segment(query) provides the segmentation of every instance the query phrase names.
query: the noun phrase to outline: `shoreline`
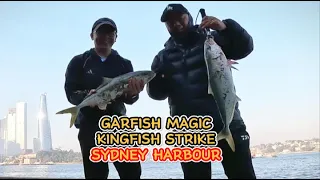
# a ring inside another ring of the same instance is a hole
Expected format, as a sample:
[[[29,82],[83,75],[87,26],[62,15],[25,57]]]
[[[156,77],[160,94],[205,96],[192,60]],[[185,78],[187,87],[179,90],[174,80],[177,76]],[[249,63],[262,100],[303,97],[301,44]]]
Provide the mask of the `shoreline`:
[[[261,156],[256,156],[252,155],[252,159],[259,158],[272,158],[276,157],[280,155],[288,155],[303,154],[318,153],[320,153],[319,151],[304,151],[302,152],[288,152],[282,153],[284,152],[278,153],[266,153]]]
[[[58,165],[64,165],[77,164],[82,164],[82,162],[66,162],[60,163],[61,162],[57,163],[53,163],[53,164]]]
[[[280,154],[300,154],[313,153],[320,153],[320,151],[304,151],[302,152],[296,152],[282,153],[277,153]]]

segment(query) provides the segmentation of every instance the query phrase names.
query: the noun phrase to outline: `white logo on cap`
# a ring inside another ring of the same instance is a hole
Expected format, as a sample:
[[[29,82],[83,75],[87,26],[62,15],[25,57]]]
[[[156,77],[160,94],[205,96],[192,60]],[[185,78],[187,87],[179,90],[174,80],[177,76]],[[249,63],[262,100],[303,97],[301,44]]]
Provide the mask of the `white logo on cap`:
[[[167,6],[167,10],[173,10],[173,7],[169,6]]]

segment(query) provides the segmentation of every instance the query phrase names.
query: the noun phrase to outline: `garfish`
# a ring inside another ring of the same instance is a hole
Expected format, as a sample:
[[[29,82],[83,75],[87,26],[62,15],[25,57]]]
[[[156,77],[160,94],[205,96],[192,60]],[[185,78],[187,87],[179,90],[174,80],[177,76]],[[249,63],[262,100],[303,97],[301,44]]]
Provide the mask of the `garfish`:
[[[60,111],[55,114],[67,114],[67,113],[71,114],[70,127],[71,128],[74,124],[76,120],[78,114],[81,108],[94,105],[98,107],[101,110],[106,110],[107,106],[114,100],[118,97],[122,95],[127,88],[128,86],[129,79],[134,78],[138,80],[143,80],[144,84],[146,84],[152,80],[155,76],[156,74],[155,72],[146,70],[147,71],[139,71],[131,72],[112,78],[103,77],[103,80],[100,86],[96,88],[96,92],[92,94],[85,97],[85,98],[79,105],[68,108]]]

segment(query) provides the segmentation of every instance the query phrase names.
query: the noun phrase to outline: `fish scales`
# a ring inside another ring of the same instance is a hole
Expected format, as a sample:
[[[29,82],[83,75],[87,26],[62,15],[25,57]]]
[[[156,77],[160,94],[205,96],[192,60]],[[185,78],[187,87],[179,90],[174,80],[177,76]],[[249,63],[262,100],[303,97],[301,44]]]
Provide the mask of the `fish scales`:
[[[96,87],[96,92],[90,95],[86,96],[84,100],[77,106],[71,107],[60,111],[55,114],[64,114],[71,113],[70,128],[74,125],[77,116],[81,108],[94,105],[95,106],[102,110],[106,110],[107,106],[114,100],[118,97],[122,95],[127,88],[128,86],[129,79],[134,78],[138,80],[143,80],[144,84],[148,83],[154,78],[156,74],[152,71],[137,71],[133,72],[130,72],[119,76],[114,78],[103,78],[103,82],[101,84],[97,89]]]
[[[231,149],[235,152],[235,146],[233,138],[229,128],[229,126],[232,121],[234,114],[236,103],[241,100],[236,94],[233,80],[231,68],[234,68],[228,60],[222,50],[219,46],[214,40],[213,36],[208,35],[206,40],[204,44],[204,55],[207,68],[208,78],[208,94],[211,94],[214,98],[216,102],[222,121],[224,125],[223,129],[218,133],[217,137],[218,141],[224,139],[227,141]]]

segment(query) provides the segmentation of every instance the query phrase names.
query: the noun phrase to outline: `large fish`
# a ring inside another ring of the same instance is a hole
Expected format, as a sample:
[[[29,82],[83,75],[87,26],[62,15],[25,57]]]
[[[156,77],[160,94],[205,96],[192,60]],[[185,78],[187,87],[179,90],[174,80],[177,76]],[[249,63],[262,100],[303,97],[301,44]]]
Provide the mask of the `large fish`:
[[[74,125],[76,119],[79,112],[81,108],[92,105],[96,105],[99,109],[104,110],[106,110],[107,106],[114,100],[118,97],[122,95],[128,86],[128,83],[129,79],[134,78],[138,80],[143,80],[144,84],[146,84],[155,77],[156,74],[152,71],[137,71],[133,72],[130,72],[119,76],[114,78],[103,78],[103,82],[101,84],[97,89],[96,87],[96,93],[90,95],[85,98],[79,105],[66,109],[60,111],[55,114],[63,114],[70,113],[71,115],[70,128]]]
[[[223,121],[224,125],[223,129],[218,133],[217,138],[218,141],[225,139],[234,153],[235,150],[235,145],[229,126],[233,119],[236,103],[241,100],[236,94],[235,88],[233,80],[231,68],[235,68],[231,65],[237,63],[227,59],[220,46],[215,42],[213,37],[209,31],[207,31],[207,36],[206,40],[204,44],[204,56],[207,68],[208,78],[208,93],[215,97],[214,98],[218,107],[222,121]]]

